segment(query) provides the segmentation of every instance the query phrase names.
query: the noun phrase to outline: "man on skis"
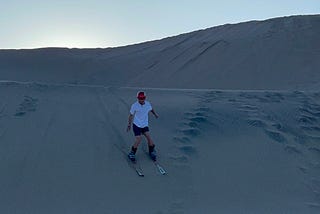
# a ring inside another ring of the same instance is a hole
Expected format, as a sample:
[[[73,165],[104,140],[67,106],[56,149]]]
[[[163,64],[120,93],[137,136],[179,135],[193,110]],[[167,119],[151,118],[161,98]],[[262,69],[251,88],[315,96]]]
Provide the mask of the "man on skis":
[[[135,137],[135,141],[128,156],[131,161],[135,161],[135,155],[137,151],[137,149],[142,140],[142,134],[146,137],[148,145],[149,150],[149,154],[152,160],[156,161],[156,156],[155,145],[152,140],[149,132],[148,121],[148,115],[150,111],[157,119],[159,115],[155,112],[150,103],[150,102],[146,101],[146,93],[143,91],[139,91],[137,94],[137,100],[136,102],[132,104],[130,111],[130,115],[129,115],[127,131],[130,131],[131,127],[132,126]]]

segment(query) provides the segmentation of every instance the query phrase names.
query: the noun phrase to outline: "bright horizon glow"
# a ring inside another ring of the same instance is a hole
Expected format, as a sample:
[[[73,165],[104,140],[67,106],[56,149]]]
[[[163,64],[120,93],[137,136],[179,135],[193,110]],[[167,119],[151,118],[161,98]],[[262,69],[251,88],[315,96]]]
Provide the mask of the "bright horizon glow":
[[[204,0],[200,1],[182,0],[171,1],[167,0],[156,0],[152,2],[145,0],[134,1],[128,0],[113,1],[109,0],[71,0],[65,1],[33,0],[13,0],[2,2],[0,10],[0,28],[1,32],[0,49],[16,49],[50,47],[85,48],[101,48],[122,46],[155,40],[229,23],[236,23],[254,20],[262,20],[284,16],[316,14],[320,12],[320,0],[314,0],[303,1],[297,0],[283,0],[279,2],[275,0],[263,1],[240,0],[235,2],[230,0],[219,1],[213,0]]]

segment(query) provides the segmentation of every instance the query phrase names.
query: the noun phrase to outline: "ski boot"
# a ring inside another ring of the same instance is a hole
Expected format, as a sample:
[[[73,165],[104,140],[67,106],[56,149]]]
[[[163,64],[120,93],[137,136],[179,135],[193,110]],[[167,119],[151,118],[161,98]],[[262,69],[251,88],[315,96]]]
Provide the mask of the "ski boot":
[[[151,146],[149,146],[149,154],[150,158],[154,161],[156,161],[156,156],[157,158],[156,152],[154,148],[155,148],[155,145]]]
[[[128,158],[133,162],[137,161],[136,160],[135,155],[137,150],[138,149],[133,147],[132,146],[131,151],[128,155]]]

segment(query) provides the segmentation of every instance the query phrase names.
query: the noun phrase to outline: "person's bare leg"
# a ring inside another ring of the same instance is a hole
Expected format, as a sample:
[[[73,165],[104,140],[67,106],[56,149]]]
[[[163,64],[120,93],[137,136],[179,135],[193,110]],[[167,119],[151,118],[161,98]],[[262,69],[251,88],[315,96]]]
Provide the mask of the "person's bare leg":
[[[128,155],[129,158],[133,161],[135,161],[135,155],[138,147],[142,140],[142,137],[140,136],[136,136],[135,139],[135,141],[131,149],[131,151]]]
[[[150,134],[148,133],[150,132],[145,132],[144,135],[147,139],[149,150],[149,154],[152,160],[156,161],[156,154],[155,149],[154,151],[155,146],[152,139],[151,138]]]
[[[147,140],[148,146],[153,147],[154,147],[154,145],[153,140],[152,140],[149,132],[145,132],[144,135],[145,136]]]
[[[136,150],[140,144],[142,140],[142,137],[141,136],[137,136],[136,135],[135,140],[135,141],[133,146]]]

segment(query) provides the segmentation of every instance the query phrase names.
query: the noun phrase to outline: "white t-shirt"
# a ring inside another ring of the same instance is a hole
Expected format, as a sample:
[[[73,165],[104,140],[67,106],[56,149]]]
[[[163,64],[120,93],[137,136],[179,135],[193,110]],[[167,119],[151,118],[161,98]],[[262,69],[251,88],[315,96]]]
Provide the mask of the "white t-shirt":
[[[147,127],[148,125],[148,112],[152,110],[152,106],[151,106],[150,102],[146,101],[142,106],[137,100],[131,107],[130,112],[131,115],[134,115],[133,123],[137,126],[141,128]]]

